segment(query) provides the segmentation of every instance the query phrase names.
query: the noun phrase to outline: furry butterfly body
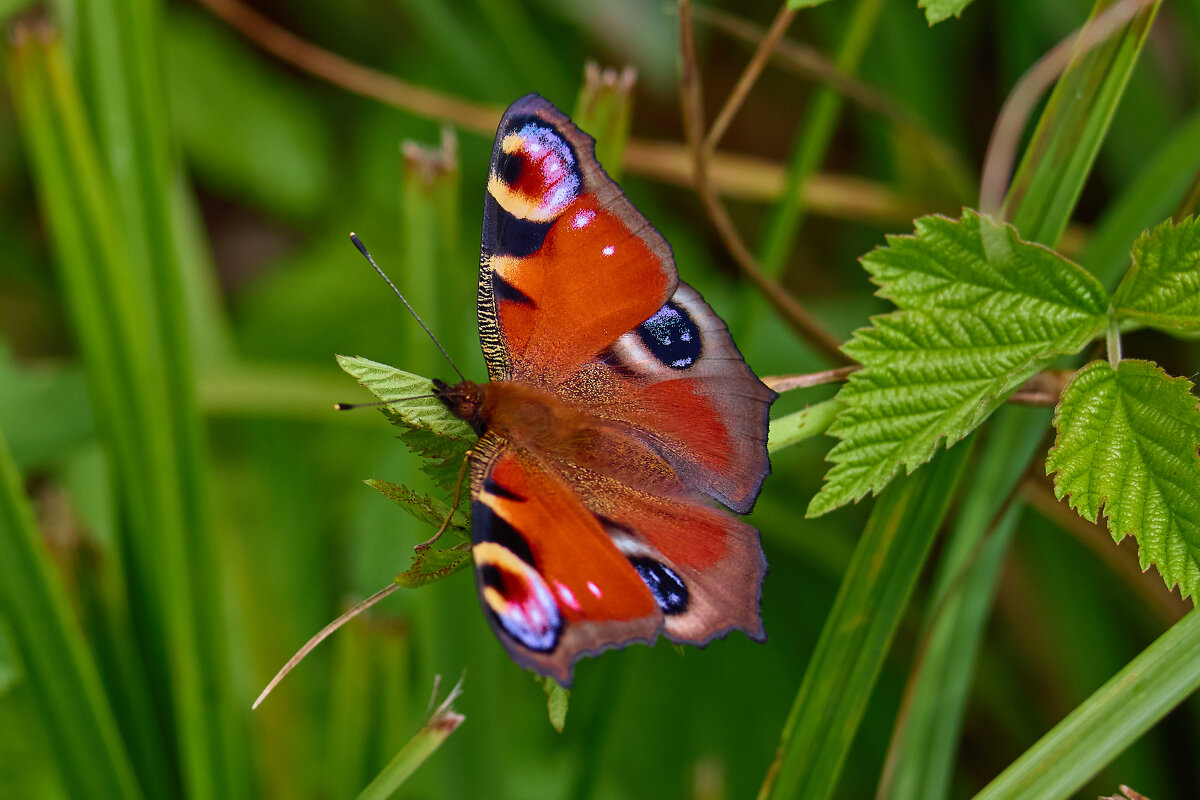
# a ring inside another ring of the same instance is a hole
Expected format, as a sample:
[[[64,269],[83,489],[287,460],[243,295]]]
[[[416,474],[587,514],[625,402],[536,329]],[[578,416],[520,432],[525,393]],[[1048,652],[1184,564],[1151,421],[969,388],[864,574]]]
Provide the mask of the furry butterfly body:
[[[497,132],[487,183],[478,298],[479,327],[490,383],[434,384],[437,397],[481,434],[470,460],[472,547],[481,602],[497,635],[515,661],[568,685],[578,658],[633,642],[651,642],[661,633],[676,642],[701,645],[736,628],[762,641],[759,598],[766,567],[757,531],[732,514],[749,512],[769,469],[766,448],[767,413],[775,395],[757,379],[736,349],[724,324],[693,288],[679,281],[670,248],[595,161],[593,141],[541,96],[528,95],[509,107]]]

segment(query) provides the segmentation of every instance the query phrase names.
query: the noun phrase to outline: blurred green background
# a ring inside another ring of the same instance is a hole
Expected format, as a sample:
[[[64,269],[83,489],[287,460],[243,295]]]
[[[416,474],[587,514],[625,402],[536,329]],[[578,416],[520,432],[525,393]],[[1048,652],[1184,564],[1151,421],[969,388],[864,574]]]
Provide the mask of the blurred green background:
[[[415,462],[377,411],[333,413],[332,402],[368,399],[334,364],[334,353],[366,356],[416,373],[450,378],[448,367],[345,239],[355,229],[471,377],[484,376],[474,322],[474,280],[490,134],[457,129],[448,166],[405,155],[402,142],[439,147],[444,127],[434,119],[356,95],[272,58],[197,3],[103,0],[39,4],[2,0],[0,11],[9,32],[0,117],[0,422],[50,554],[144,797],[179,796],[211,783],[214,797],[353,798],[424,722],[434,677],[465,678],[461,726],[400,791],[405,798],[744,798],[757,792],[870,503],[807,521],[802,512],[820,483],[828,440],[819,438],[779,453],[753,516],[771,566],[762,599],[768,644],[734,635],[703,650],[635,647],[580,662],[563,734],[548,725],[544,691],[504,655],[479,610],[469,570],[420,591],[400,592],[317,648],[255,713],[248,706],[281,664],[322,625],[407,567],[411,546],[431,533],[360,482],[374,477],[429,489]],[[1022,72],[1089,15],[1086,0],[977,0],[962,17],[930,28],[913,0],[843,0],[798,13],[787,36],[833,58],[851,28],[865,37],[861,64],[843,64],[945,144],[950,158],[930,160],[905,125],[853,102],[834,115],[810,207],[780,260],[782,280],[840,339],[884,309],[855,260],[891,232],[909,232],[913,215],[974,205],[979,167],[999,105]],[[681,142],[675,10],[656,2],[295,0],[254,5],[265,17],[315,45],[447,97],[498,109],[530,90],[574,110],[587,61],[637,68],[631,119],[635,138]],[[1114,548],[1104,532],[1031,507],[1019,517],[973,677],[950,796],[968,798],[1166,628],[1185,608],[1153,575],[1139,576],[1132,541]],[[1062,246],[1100,273],[1115,276],[1137,231],[1171,214],[1200,153],[1200,2],[1181,0],[1162,8]],[[680,271],[727,320],[747,360],[760,375],[815,371],[828,366],[746,291],[693,191],[626,165],[624,189],[673,246]],[[23,664],[11,643],[14,619],[0,619],[0,797],[87,797],[61,775],[31,675],[54,664]],[[1200,705],[1182,706],[1105,771],[1081,797],[1129,784],[1153,798],[1193,797],[1200,782]],[[901,624],[840,783],[838,797],[873,797],[920,634],[932,581],[926,576]],[[818,83],[773,64],[754,88],[720,148],[783,165],[811,120]],[[696,30],[709,119],[735,84],[752,49],[702,15]],[[728,200],[736,223],[757,252],[769,238],[778,190],[764,181],[753,197]],[[1127,353],[1156,358],[1173,375],[1195,375],[1197,346],[1144,332],[1126,342]],[[94,261],[116,287],[88,318],[85,272]],[[779,5],[754,1],[712,5],[765,28]],[[832,396],[827,387],[785,395],[775,416]],[[212,753],[213,775],[194,775],[187,753]],[[208,721],[190,731],[189,707]],[[156,304],[174,290],[182,305]]]

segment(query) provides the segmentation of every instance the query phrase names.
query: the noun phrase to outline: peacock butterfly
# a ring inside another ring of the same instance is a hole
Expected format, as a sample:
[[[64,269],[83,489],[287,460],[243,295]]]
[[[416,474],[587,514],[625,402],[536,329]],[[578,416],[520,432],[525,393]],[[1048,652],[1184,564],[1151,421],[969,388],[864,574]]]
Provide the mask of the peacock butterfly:
[[[487,182],[478,289],[478,325],[490,383],[435,384],[435,395],[481,435],[470,456],[472,551],[480,600],[496,634],[515,661],[568,686],[578,658],[636,642],[652,643],[661,632],[672,642],[702,645],[737,628],[757,642],[766,639],[758,608],[766,565],[756,529],[732,515],[749,513],[769,470],[766,442],[769,407],[777,395],[760,382],[736,349],[726,326],[694,289],[679,280],[670,247],[596,161],[593,140],[546,99],[531,93],[509,106],[496,133]]]

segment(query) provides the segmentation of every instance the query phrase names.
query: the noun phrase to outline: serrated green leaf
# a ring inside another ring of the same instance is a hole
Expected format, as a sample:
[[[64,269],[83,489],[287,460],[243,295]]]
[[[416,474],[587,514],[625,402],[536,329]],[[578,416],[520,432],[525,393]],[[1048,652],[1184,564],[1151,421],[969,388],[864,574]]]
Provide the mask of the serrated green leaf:
[[[948,447],[971,431],[1028,378],[1061,355],[1077,352],[1103,329],[1108,301],[1103,287],[1083,269],[1043,246],[1022,241],[1013,228],[966,209],[960,221],[934,215],[916,220],[916,235],[888,237],[888,244],[863,257],[862,262],[880,288],[878,294],[895,302],[899,311],[873,318],[873,326],[856,332],[843,351],[862,364],[836,397],[847,406],[828,431],[841,440],[827,456],[834,464],[807,511],[813,517],[883,488],[905,465],[909,473],[930,458],[941,440]]]
[[[1200,585],[1200,436],[1200,415],[1190,380],[1170,377],[1153,363],[1124,359],[1115,370],[1105,361],[1096,361],[1081,369],[1067,386],[1055,415],[1056,441],[1047,458],[1047,474],[1054,473],[1055,494],[1060,498],[1069,495],[1069,504],[1092,523],[1103,510],[1115,542],[1129,535],[1137,536],[1142,570],[1154,563],[1169,589],[1178,584],[1185,599]]]
[[[1200,328],[1200,225],[1195,218],[1189,217],[1177,225],[1168,220],[1140,236],[1133,246],[1133,265],[1114,294],[1113,305],[1120,317],[1132,319],[1167,332],[1192,331]]]
[[[381,480],[369,479],[364,482],[391,500],[417,519],[433,526],[440,526],[451,511],[451,507],[447,504],[403,486]],[[461,509],[454,509],[450,527],[446,530],[464,533],[469,528],[470,520]]]
[[[931,26],[952,16],[959,17],[971,0],[919,0],[918,7],[924,9],[927,21]]]
[[[433,386],[430,380],[369,359],[337,355],[338,365],[383,402],[398,401],[386,408],[394,422],[402,422],[410,427],[423,429],[440,437],[451,437],[473,443],[477,437],[468,423],[454,416],[440,400],[432,396]],[[405,398],[419,398],[401,402]]]
[[[449,492],[458,490],[459,474],[468,453],[474,442],[451,437],[440,436],[422,428],[409,428],[402,422],[394,421],[402,430],[398,437],[415,454],[423,459],[420,469],[428,475],[440,487]]]
[[[447,577],[471,563],[472,558],[470,549],[439,549],[432,548],[414,552],[413,560],[408,570],[397,575],[393,581],[406,588],[417,588],[430,584]]]

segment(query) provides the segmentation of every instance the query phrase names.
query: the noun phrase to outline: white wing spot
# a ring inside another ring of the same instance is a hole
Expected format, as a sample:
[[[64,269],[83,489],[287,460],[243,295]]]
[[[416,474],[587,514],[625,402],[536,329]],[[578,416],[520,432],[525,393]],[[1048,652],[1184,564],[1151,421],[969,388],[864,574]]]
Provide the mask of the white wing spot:
[[[614,254],[615,250],[614,246],[610,245],[602,248],[602,254],[606,256],[611,256]]]
[[[572,227],[576,229],[581,229],[590,223],[593,219],[595,215],[595,212],[589,209],[585,209],[576,214],[572,222]]]
[[[593,582],[588,580],[587,585],[588,590],[597,598],[602,598],[602,592],[598,586]]]

